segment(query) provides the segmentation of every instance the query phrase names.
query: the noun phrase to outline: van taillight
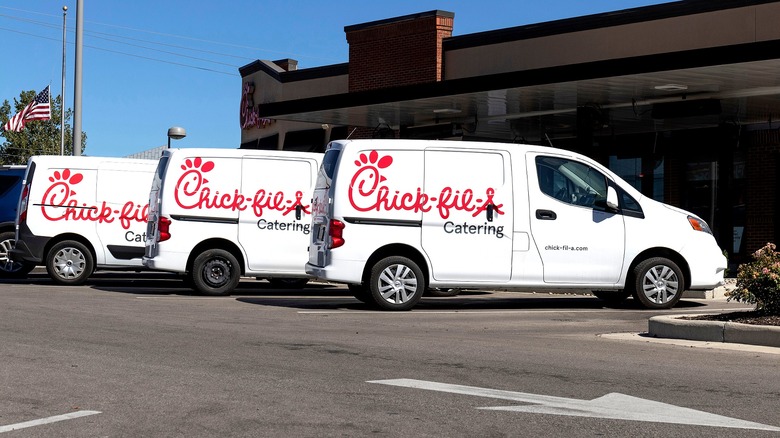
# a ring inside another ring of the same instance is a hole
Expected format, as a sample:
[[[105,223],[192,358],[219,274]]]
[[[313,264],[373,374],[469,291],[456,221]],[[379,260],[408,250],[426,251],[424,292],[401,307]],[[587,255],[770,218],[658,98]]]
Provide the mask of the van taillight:
[[[171,220],[165,217],[161,216],[158,220],[158,236],[157,241],[159,242],[167,240],[171,237],[170,230]]]
[[[342,246],[345,242],[343,235],[343,231],[346,225],[342,222],[337,220],[330,220],[330,237],[331,241],[330,246],[331,249],[336,248]]]
[[[29,184],[25,184],[22,191],[21,198],[21,203],[19,213],[19,224],[26,222],[27,209],[29,192]]]

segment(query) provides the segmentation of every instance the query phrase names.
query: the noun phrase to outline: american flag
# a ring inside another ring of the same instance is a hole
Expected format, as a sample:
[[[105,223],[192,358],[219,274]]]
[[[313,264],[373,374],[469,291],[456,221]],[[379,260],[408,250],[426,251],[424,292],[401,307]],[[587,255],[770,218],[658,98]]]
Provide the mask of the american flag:
[[[39,120],[46,120],[50,119],[50,96],[49,85],[44,90],[39,93],[32,102],[27,105],[23,110],[12,117],[2,128],[6,131],[12,131],[17,132],[22,131],[25,125],[28,121]]]

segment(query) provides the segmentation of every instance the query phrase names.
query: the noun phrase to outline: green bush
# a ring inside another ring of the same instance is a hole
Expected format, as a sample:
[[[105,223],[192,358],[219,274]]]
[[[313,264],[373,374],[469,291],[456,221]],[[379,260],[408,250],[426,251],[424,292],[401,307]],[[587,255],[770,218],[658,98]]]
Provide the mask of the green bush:
[[[764,247],[756,251],[752,256],[755,261],[738,266],[738,270],[736,288],[726,294],[728,301],[734,300],[756,305],[756,310],[769,315],[780,315],[780,253],[776,252],[776,245],[768,242]]]

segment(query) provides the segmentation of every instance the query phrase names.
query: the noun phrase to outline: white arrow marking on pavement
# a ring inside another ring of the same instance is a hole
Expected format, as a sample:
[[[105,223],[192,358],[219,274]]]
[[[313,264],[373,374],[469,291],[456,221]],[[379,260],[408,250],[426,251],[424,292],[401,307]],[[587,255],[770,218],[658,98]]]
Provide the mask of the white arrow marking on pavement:
[[[9,425],[4,426],[0,426],[0,433],[46,424],[72,419],[102,413],[98,411],[93,411],[85,410],[83,411],[78,411],[66,414],[55,416]]]
[[[483,407],[478,409],[498,410],[545,414],[615,419],[624,420],[734,428],[780,431],[777,427],[737,419],[617,393],[611,393],[590,401],[485,388],[440,383],[411,379],[372,380],[367,382],[388,385],[500,399],[528,403],[533,405],[517,406]]]

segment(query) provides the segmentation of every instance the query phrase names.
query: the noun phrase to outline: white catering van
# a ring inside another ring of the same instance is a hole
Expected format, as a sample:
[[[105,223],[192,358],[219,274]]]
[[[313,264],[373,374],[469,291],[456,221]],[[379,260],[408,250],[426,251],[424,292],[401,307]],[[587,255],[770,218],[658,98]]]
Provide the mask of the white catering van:
[[[684,290],[709,289],[722,284],[726,261],[707,224],[692,214],[647,198],[602,165],[582,155],[553,148],[515,144],[409,140],[349,140],[329,143],[317,181],[313,203],[313,224],[306,272],[329,281],[347,283],[357,298],[390,310],[410,310],[428,288],[493,288],[527,290],[562,289],[592,290],[603,299],[621,301],[631,294],[648,308],[670,308],[678,302]]]
[[[166,149],[159,161],[149,195],[150,209],[144,263],[149,268],[185,274],[187,280],[198,292],[208,295],[227,295],[237,286],[241,276],[264,278],[279,286],[303,286],[310,277],[304,272],[311,224],[311,198],[322,154],[287,151],[272,151],[237,149],[193,149]]]
[[[9,253],[14,261],[45,266],[51,279],[62,285],[76,285],[84,283],[96,269],[143,269],[142,261],[146,226],[148,194],[157,161],[137,159],[85,156],[34,156],[29,159],[22,189],[16,221],[15,247]]]

